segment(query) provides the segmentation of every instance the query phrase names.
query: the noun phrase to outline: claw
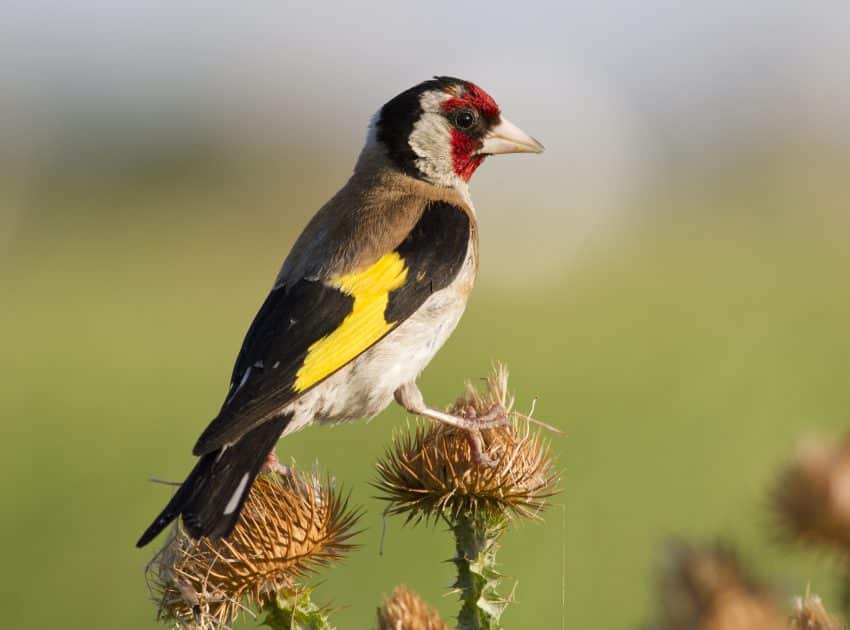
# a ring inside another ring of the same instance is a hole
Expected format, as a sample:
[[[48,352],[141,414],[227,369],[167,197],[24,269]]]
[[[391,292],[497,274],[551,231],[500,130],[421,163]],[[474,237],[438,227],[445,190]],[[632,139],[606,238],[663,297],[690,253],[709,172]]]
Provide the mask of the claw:
[[[466,430],[465,434],[470,445],[471,453],[471,459],[476,466],[485,466],[491,468],[496,465],[496,461],[487,454],[482,436],[480,430],[476,429]]]
[[[470,406],[463,410],[465,422],[475,425],[465,429],[465,434],[470,445],[472,462],[477,466],[493,467],[497,463],[495,459],[491,458],[487,452],[481,431],[483,429],[490,429],[510,424],[506,409],[501,404],[496,404],[485,414],[476,416],[476,410]]]

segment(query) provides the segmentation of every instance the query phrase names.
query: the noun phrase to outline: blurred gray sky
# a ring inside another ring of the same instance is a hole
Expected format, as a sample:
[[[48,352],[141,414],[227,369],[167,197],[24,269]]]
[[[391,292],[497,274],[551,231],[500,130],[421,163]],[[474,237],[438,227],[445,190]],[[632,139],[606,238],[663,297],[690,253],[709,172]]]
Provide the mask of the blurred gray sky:
[[[850,108],[850,3],[790,3],[773,1],[692,3],[671,2],[545,3],[538,2],[318,3],[282,1],[230,2],[185,2],[98,0],[64,3],[39,0],[5,0],[0,28],[3,94],[5,110],[59,112],[79,108],[158,118],[166,111],[190,113],[303,112],[318,114],[350,111],[361,120],[390,94],[434,73],[451,73],[471,78],[508,102],[513,109],[552,121],[568,118],[576,107],[608,100],[613,115],[631,114],[678,137],[767,124],[785,109],[846,125]]]
[[[538,191],[541,181],[567,182],[576,214],[621,206],[648,173],[684,157],[801,128],[845,144],[850,136],[850,3],[846,2],[624,2],[388,2],[328,3],[257,0],[253,2],[200,2],[93,0],[67,3],[38,0],[4,0],[0,25],[0,129],[5,139],[0,150],[22,162],[41,145],[79,142],[80,136],[106,129],[106,136],[159,137],[174,130],[199,129],[223,137],[287,143],[290,137],[313,142],[337,159],[352,163],[372,113],[393,94],[436,73],[472,79],[493,94],[509,117],[548,145],[545,159],[492,160],[476,179],[478,204],[509,205]],[[569,213],[558,194],[537,196],[534,207],[542,216]],[[511,172],[511,197],[498,185]]]

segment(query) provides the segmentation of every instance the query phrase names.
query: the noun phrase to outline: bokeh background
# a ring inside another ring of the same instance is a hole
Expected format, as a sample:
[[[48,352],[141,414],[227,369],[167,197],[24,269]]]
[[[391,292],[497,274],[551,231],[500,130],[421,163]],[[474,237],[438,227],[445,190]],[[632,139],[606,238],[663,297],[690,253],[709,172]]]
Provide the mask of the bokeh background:
[[[142,572],[154,549],[136,550],[133,543],[170,494],[147,478],[183,479],[194,439],[218,409],[241,338],[300,228],[350,173],[372,113],[392,95],[438,72],[474,80],[495,96],[509,117],[548,146],[544,155],[493,158],[476,175],[471,188],[482,222],[482,277],[463,323],[421,381],[430,401],[450,403],[466,378],[485,375],[493,358],[509,363],[520,410],[539,397],[536,415],[565,431],[553,441],[564,470],[563,493],[543,523],[525,525],[509,534],[502,556],[504,571],[519,583],[504,622],[512,628],[634,628],[651,619],[659,546],[673,534],[702,542],[724,537],[739,545],[748,561],[792,594],[811,586],[830,600],[836,567],[827,559],[775,544],[765,490],[799,434],[847,430],[850,396],[850,7],[847,3],[491,2],[378,3],[47,1],[6,0],[0,21],[0,379],[3,423],[0,607],[6,628],[156,628]],[[457,607],[444,593],[451,577],[449,534],[388,521],[384,556],[378,556],[382,506],[373,496],[374,461],[405,416],[395,407],[368,424],[303,431],[278,445],[281,458],[321,467],[343,482],[366,512],[360,551],[324,575],[316,598],[338,607],[339,628],[369,628],[378,602],[398,583],[408,583],[449,616]]]

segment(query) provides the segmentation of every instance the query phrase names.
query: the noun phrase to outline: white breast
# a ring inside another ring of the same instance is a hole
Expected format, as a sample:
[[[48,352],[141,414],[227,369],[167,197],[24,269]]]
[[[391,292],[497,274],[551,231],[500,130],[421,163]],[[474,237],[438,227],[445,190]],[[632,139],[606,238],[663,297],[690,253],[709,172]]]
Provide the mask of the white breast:
[[[347,365],[282,409],[286,413],[293,413],[293,418],[284,432],[284,436],[312,423],[334,423],[377,415],[392,402],[394,392],[403,384],[415,381],[455,329],[465,309],[468,294],[476,276],[475,241],[471,239],[462,269],[451,285],[431,295],[420,309],[374,346]]]

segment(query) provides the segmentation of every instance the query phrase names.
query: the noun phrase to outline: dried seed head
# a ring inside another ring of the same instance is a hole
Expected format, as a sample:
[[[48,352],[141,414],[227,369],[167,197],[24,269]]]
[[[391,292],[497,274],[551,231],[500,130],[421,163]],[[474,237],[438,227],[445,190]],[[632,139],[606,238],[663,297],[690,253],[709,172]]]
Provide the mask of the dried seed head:
[[[794,539],[804,542],[827,545],[846,554],[850,554],[850,438],[832,441],[821,438],[810,437],[800,442],[796,452],[779,477],[773,492],[773,504],[784,533]]]
[[[448,630],[448,626],[440,617],[436,610],[427,605],[416,593],[410,590],[405,586],[397,586],[391,596],[385,600],[383,606],[378,609],[378,630]]]
[[[785,618],[768,591],[745,575],[734,553],[728,548],[719,546],[705,549],[699,549],[678,543],[670,546],[666,559],[666,565],[659,578],[659,586],[661,597],[661,619],[657,627],[661,630],[679,630],[683,628],[699,628],[703,630],[784,630]]]
[[[454,521],[460,514],[483,514],[501,518],[513,515],[536,517],[547,504],[547,499],[557,492],[558,473],[555,468],[548,444],[524,422],[515,417],[509,424],[481,431],[485,452],[493,464],[475,463],[467,431],[440,423],[417,423],[412,431],[407,430],[395,433],[391,445],[377,465],[379,478],[375,485],[390,504],[389,513],[407,515],[408,520],[431,519],[442,515]],[[498,367],[487,381],[487,390],[482,394],[468,384],[465,393],[449,411],[469,419],[484,415],[498,404],[509,413],[512,402],[507,399],[507,370]]]
[[[351,549],[352,528],[360,514],[348,510],[348,500],[315,476],[302,476],[290,470],[289,474],[270,473],[259,476],[254,483],[234,531],[228,538],[214,541],[205,538],[195,541],[175,526],[165,545],[149,564],[147,573],[148,583],[159,605],[158,618],[188,627],[215,628],[228,625],[249,606],[258,604],[264,595],[275,593],[282,589],[295,590],[295,580],[339,558]]]
[[[842,623],[832,618],[825,609],[820,598],[816,595],[812,594],[808,594],[804,597],[796,597],[793,604],[793,610],[789,622],[789,628],[792,630],[842,630],[844,627]]]

